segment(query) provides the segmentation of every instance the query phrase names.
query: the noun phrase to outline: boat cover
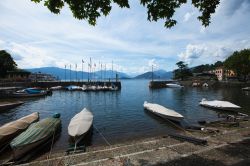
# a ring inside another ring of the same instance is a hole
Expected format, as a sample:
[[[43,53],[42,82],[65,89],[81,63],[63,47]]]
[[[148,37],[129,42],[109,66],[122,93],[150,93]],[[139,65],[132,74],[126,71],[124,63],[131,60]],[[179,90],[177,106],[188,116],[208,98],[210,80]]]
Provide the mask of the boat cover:
[[[0,127],[0,142],[5,141],[10,136],[16,134],[14,133],[18,133],[23,130],[24,130],[32,123],[38,120],[39,119],[39,115],[38,112],[35,112],[27,116],[21,118],[17,120],[6,124]]]
[[[93,122],[93,115],[88,109],[84,108],[84,109],[73,117],[70,122],[68,128],[68,134],[73,137],[80,136],[84,134],[88,131],[91,126]]]
[[[179,118],[183,118],[183,116],[182,115],[178,113],[173,110],[167,108],[158,104],[150,103],[149,104],[146,100],[144,103],[144,108],[145,108],[153,112],[167,116],[170,116]]]
[[[16,148],[20,147],[34,143],[38,141],[45,140],[52,136],[53,136],[54,132],[58,129],[61,123],[61,120],[58,118],[48,117],[50,118],[46,118],[36,123],[33,123],[27,130],[22,133],[11,142],[10,144],[12,148]]]

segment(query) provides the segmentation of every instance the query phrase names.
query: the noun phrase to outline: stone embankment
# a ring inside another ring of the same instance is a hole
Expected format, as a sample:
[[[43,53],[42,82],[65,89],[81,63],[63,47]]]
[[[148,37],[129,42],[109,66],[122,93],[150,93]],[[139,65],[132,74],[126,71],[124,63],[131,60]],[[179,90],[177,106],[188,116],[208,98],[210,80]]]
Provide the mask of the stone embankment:
[[[106,165],[113,166],[125,165],[129,166],[136,165],[181,165],[179,166],[188,165],[249,165],[250,161],[250,121],[242,121],[239,123],[214,123],[206,125],[205,130],[201,131],[186,131],[182,134],[198,138],[207,139],[207,145],[199,145],[169,137],[167,134],[160,137],[143,139],[116,145],[96,147],[88,147],[86,152],[82,153],[67,155],[64,153],[56,153],[51,155],[47,160],[48,154],[41,157],[32,162],[23,165],[37,166],[48,165],[86,165],[90,166],[97,165]]]

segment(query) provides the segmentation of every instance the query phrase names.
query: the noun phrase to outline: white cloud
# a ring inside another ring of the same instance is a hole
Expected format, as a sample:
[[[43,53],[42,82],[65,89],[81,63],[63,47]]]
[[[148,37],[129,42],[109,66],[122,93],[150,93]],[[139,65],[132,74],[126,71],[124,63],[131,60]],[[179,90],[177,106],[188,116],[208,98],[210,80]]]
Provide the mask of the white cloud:
[[[93,61],[105,63],[110,68],[111,61],[114,60],[114,68],[133,74],[152,70],[149,64],[155,63],[158,68],[162,67],[166,70],[172,70],[178,60],[183,59],[193,65],[204,63],[212,63],[217,60],[224,59],[232,51],[242,48],[250,48],[250,28],[248,6],[247,0],[239,0],[243,3],[236,8],[232,8],[236,2],[232,1],[222,0],[215,14],[213,14],[210,26],[205,28],[201,26],[201,23],[196,18],[200,13],[189,3],[179,8],[174,16],[178,22],[176,26],[171,29],[164,28],[164,19],[157,22],[151,22],[147,21],[147,10],[137,1],[131,1],[131,9],[121,9],[115,5],[109,16],[99,18],[96,27],[88,25],[85,20],[78,20],[74,19],[71,12],[68,8],[64,8],[59,15],[52,14],[46,7],[41,4],[36,4],[30,1],[9,0],[2,0],[0,3],[0,47],[11,51],[19,67],[26,68],[48,66],[53,66],[64,67],[65,64],[76,64],[81,67],[81,60],[88,61],[91,56]],[[230,16],[226,12],[228,10],[234,10]],[[84,65],[84,69],[87,70],[87,65]]]
[[[187,12],[184,16],[184,22],[188,22],[190,19],[195,13],[196,12]]]

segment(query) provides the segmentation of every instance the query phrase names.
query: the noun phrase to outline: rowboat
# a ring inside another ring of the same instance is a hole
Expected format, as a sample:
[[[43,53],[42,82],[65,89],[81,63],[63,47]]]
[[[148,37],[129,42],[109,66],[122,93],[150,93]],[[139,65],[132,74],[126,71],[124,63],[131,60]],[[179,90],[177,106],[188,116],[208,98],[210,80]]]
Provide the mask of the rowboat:
[[[15,102],[1,102],[0,105],[0,111],[8,110],[16,107],[23,104],[25,102],[17,101]]]
[[[13,159],[15,160],[19,159],[31,150],[36,148],[41,145],[53,139],[57,131],[60,127],[61,123],[60,116],[60,114],[57,114],[57,116],[46,118],[29,126],[29,128],[14,139],[11,141],[10,145],[13,151]]]
[[[145,109],[165,119],[168,119],[173,121],[180,122],[184,117],[180,114],[176,112],[173,110],[167,108],[158,104],[152,103],[148,103],[146,100],[143,105]]]
[[[202,107],[203,106],[211,108],[219,109],[221,110],[234,111],[242,107],[236,105],[232,103],[227,101],[213,100],[209,101],[205,99],[201,99],[203,100],[199,103]]]
[[[178,84],[173,83],[169,83],[165,85],[168,87],[173,88],[180,88],[185,87]]]
[[[31,123],[38,121],[39,117],[39,113],[37,112],[35,112],[27,116],[21,118],[12,122],[6,124],[0,127],[0,145],[4,145],[6,142],[10,141],[21,132],[28,128]]]
[[[81,112],[77,113],[71,120],[68,127],[68,134],[72,137],[74,138],[76,144],[80,141],[89,130],[91,128],[93,121],[93,115],[88,109],[84,108]]]

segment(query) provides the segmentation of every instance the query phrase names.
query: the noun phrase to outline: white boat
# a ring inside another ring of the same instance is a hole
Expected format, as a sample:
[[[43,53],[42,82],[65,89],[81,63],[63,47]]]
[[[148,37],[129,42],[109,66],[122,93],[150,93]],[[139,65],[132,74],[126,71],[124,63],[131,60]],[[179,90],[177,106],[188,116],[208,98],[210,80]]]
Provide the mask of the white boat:
[[[84,109],[73,117],[70,122],[68,128],[68,133],[71,137],[75,138],[76,143],[79,142],[88,131],[91,127],[93,122],[93,115],[88,109],[84,108]]]
[[[250,91],[250,87],[246,87],[241,89],[244,91]]]
[[[181,114],[178,113],[173,110],[167,108],[158,104],[150,103],[149,103],[146,101],[145,100],[143,107],[144,105],[144,108],[157,115],[165,119],[167,119],[179,122],[184,118]]]
[[[77,91],[82,90],[82,87],[73,85],[72,85],[69,86],[68,87],[67,85],[66,90],[72,91],[76,91],[79,90]]]
[[[202,99],[202,100],[199,104],[202,106],[213,108],[224,110],[235,111],[237,109],[241,108],[241,107],[236,105],[232,103],[227,101],[213,100],[209,101],[205,99]]]
[[[180,88],[185,87],[178,84],[172,83],[171,83],[167,83],[166,86],[172,88]]]
[[[51,87],[50,90],[59,90],[63,88],[62,86],[53,86],[55,87]]]

